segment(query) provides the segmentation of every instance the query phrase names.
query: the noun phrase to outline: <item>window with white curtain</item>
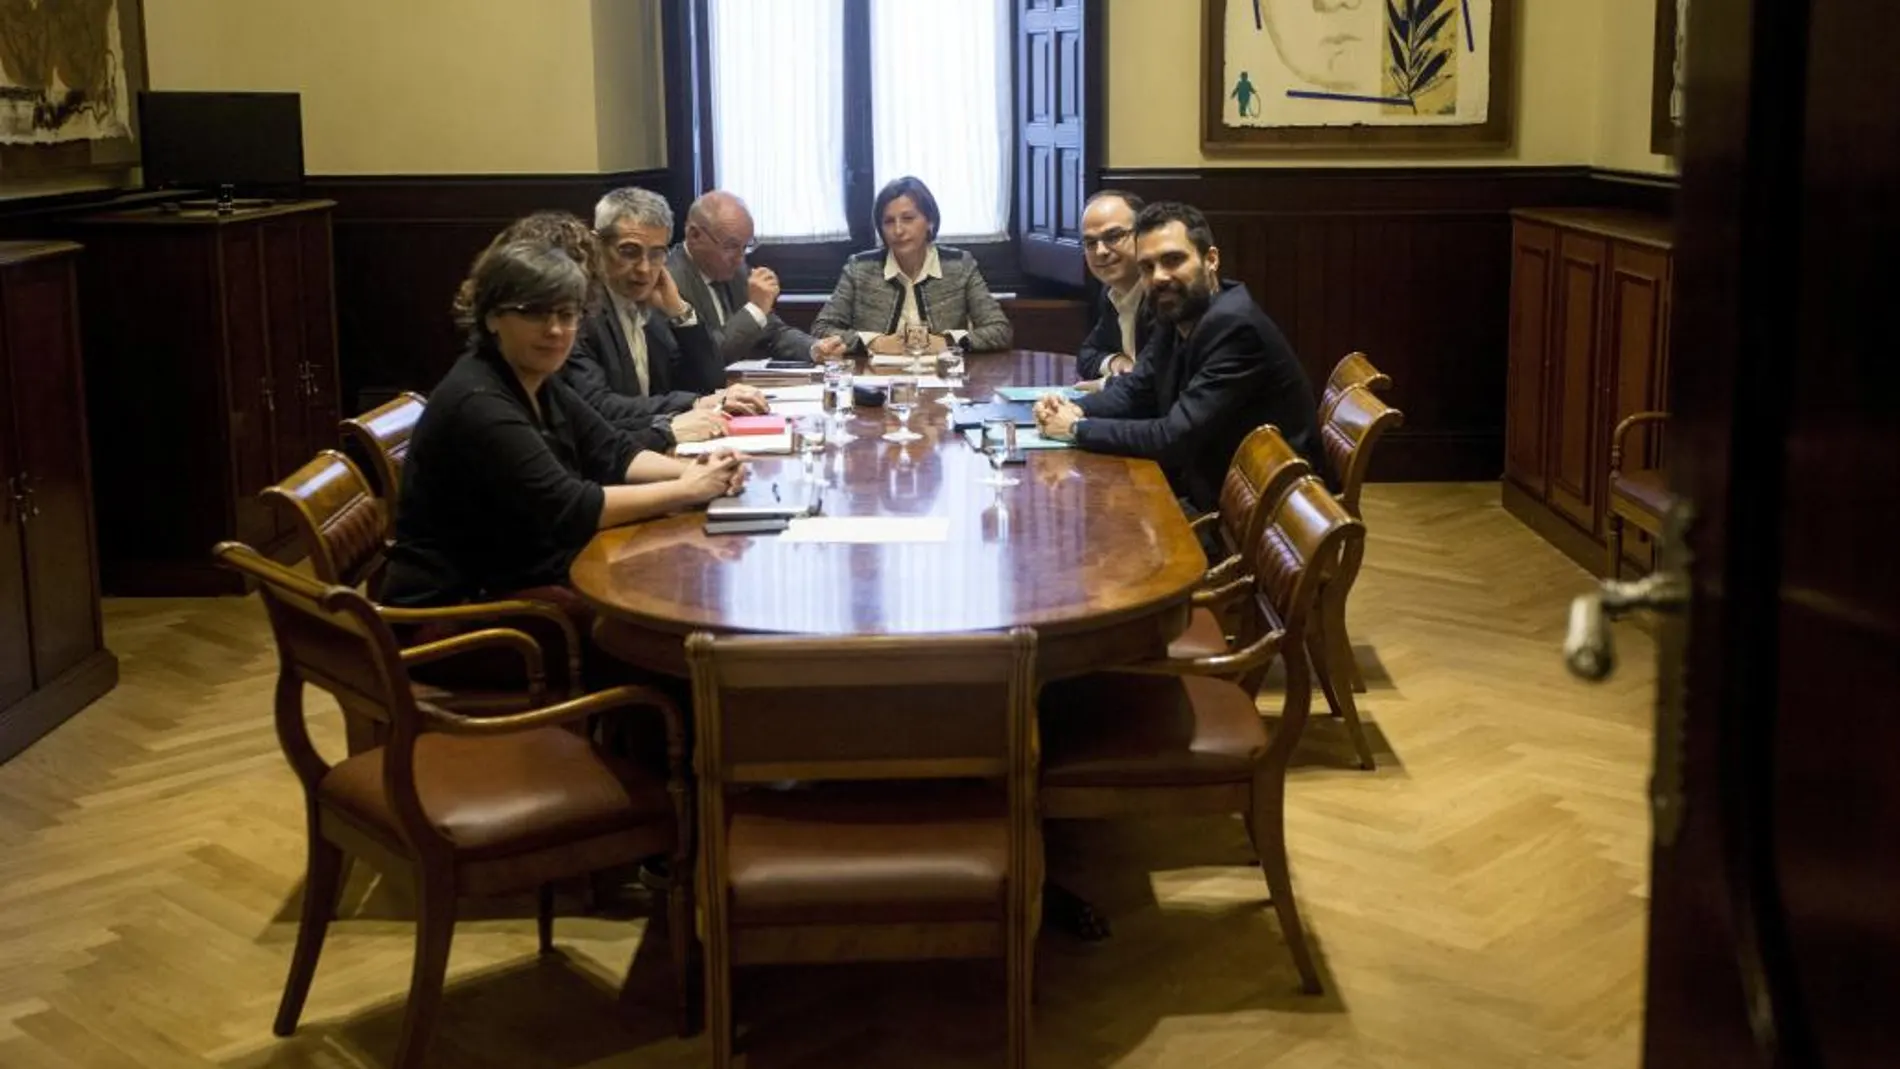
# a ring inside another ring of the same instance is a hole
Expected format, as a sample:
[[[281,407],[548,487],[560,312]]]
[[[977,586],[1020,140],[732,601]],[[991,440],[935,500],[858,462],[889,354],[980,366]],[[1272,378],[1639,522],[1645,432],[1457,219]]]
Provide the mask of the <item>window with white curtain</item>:
[[[747,199],[762,242],[843,241],[853,220],[869,220],[871,202],[849,203],[846,176],[848,148],[870,161],[876,186],[906,174],[918,176],[932,189],[943,215],[940,240],[997,240],[1007,235],[1011,195],[1009,0],[753,0],[708,0],[715,182]],[[844,90],[846,19],[869,12],[872,123],[868,129],[848,128]]]

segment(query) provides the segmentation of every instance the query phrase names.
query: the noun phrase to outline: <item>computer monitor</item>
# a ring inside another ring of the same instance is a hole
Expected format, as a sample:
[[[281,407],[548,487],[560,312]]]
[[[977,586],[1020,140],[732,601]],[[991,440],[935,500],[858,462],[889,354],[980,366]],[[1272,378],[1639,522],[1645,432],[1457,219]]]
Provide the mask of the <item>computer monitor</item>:
[[[300,94],[292,92],[197,92],[143,91],[139,93],[140,144],[145,186],[149,189],[169,188],[219,190],[225,187],[247,194],[292,195],[304,178]]]

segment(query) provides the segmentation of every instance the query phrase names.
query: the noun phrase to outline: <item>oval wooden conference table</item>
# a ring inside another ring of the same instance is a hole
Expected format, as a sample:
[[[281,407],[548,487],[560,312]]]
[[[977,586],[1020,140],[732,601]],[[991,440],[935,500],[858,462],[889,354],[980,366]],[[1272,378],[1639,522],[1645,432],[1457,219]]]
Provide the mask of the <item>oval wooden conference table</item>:
[[[1060,449],[1028,450],[1026,466],[1005,468],[1020,484],[1000,489],[985,484],[988,460],[952,428],[939,390],[925,390],[910,423],[924,438],[900,446],[879,438],[898,421],[883,409],[858,409],[849,425],[854,441],[829,445],[813,473],[824,482],[823,513],[831,517],[946,517],[947,541],[869,544],[787,542],[776,536],[706,535],[698,510],[596,534],[571,569],[572,586],[599,612],[595,638],[605,650],[644,669],[685,676],[684,637],[692,632],[859,635],[973,632],[1030,626],[1039,632],[1039,674],[1046,680],[1158,657],[1186,625],[1189,599],[1207,563],[1161,471],[1155,463]],[[963,396],[986,401],[999,386],[1073,383],[1073,357],[1021,351],[970,357]],[[754,458],[751,479],[787,482],[804,477],[799,458]]]

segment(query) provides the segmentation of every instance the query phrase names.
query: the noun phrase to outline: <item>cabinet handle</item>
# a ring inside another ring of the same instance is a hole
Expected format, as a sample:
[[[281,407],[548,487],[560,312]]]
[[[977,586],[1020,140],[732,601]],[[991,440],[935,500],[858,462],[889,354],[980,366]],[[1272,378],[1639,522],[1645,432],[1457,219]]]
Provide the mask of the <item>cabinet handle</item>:
[[[37,477],[31,477],[23,473],[19,477],[25,496],[25,503],[24,514],[28,519],[37,517],[41,514],[36,501],[36,485],[44,481]]]

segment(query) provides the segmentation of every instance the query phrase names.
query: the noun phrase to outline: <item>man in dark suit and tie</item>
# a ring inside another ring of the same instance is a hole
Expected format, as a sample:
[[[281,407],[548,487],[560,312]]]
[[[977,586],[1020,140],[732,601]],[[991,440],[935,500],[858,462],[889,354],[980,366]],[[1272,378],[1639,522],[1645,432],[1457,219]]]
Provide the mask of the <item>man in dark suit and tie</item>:
[[[764,399],[748,386],[724,390],[724,367],[710,331],[686,301],[665,265],[674,221],[669,204],[659,194],[640,188],[624,188],[606,194],[596,206],[595,229],[600,243],[605,299],[583,319],[571,356],[561,372],[566,382],[611,423],[651,448],[666,448],[677,442],[709,439],[725,433],[724,411],[755,412],[765,410]]]
[[[810,360],[813,338],[783,321],[773,309],[781,291],[775,274],[765,267],[747,267],[746,256],[755,246],[753,220],[743,200],[728,192],[714,189],[696,199],[687,213],[684,242],[673,248],[666,266],[680,290],[710,332],[725,364],[748,358]]]
[[[1315,396],[1307,376],[1285,337],[1254,301],[1244,285],[1218,279],[1219,253],[1202,212],[1184,203],[1158,203],[1142,209],[1135,226],[1136,255],[1157,327],[1131,372],[1111,378],[1103,390],[1073,403],[1051,394],[1035,409],[1042,433],[1090,450],[1157,460],[1186,504],[1198,512],[1215,509],[1227,468],[1241,440],[1259,425],[1271,423],[1323,478],[1331,479],[1318,432]]]

